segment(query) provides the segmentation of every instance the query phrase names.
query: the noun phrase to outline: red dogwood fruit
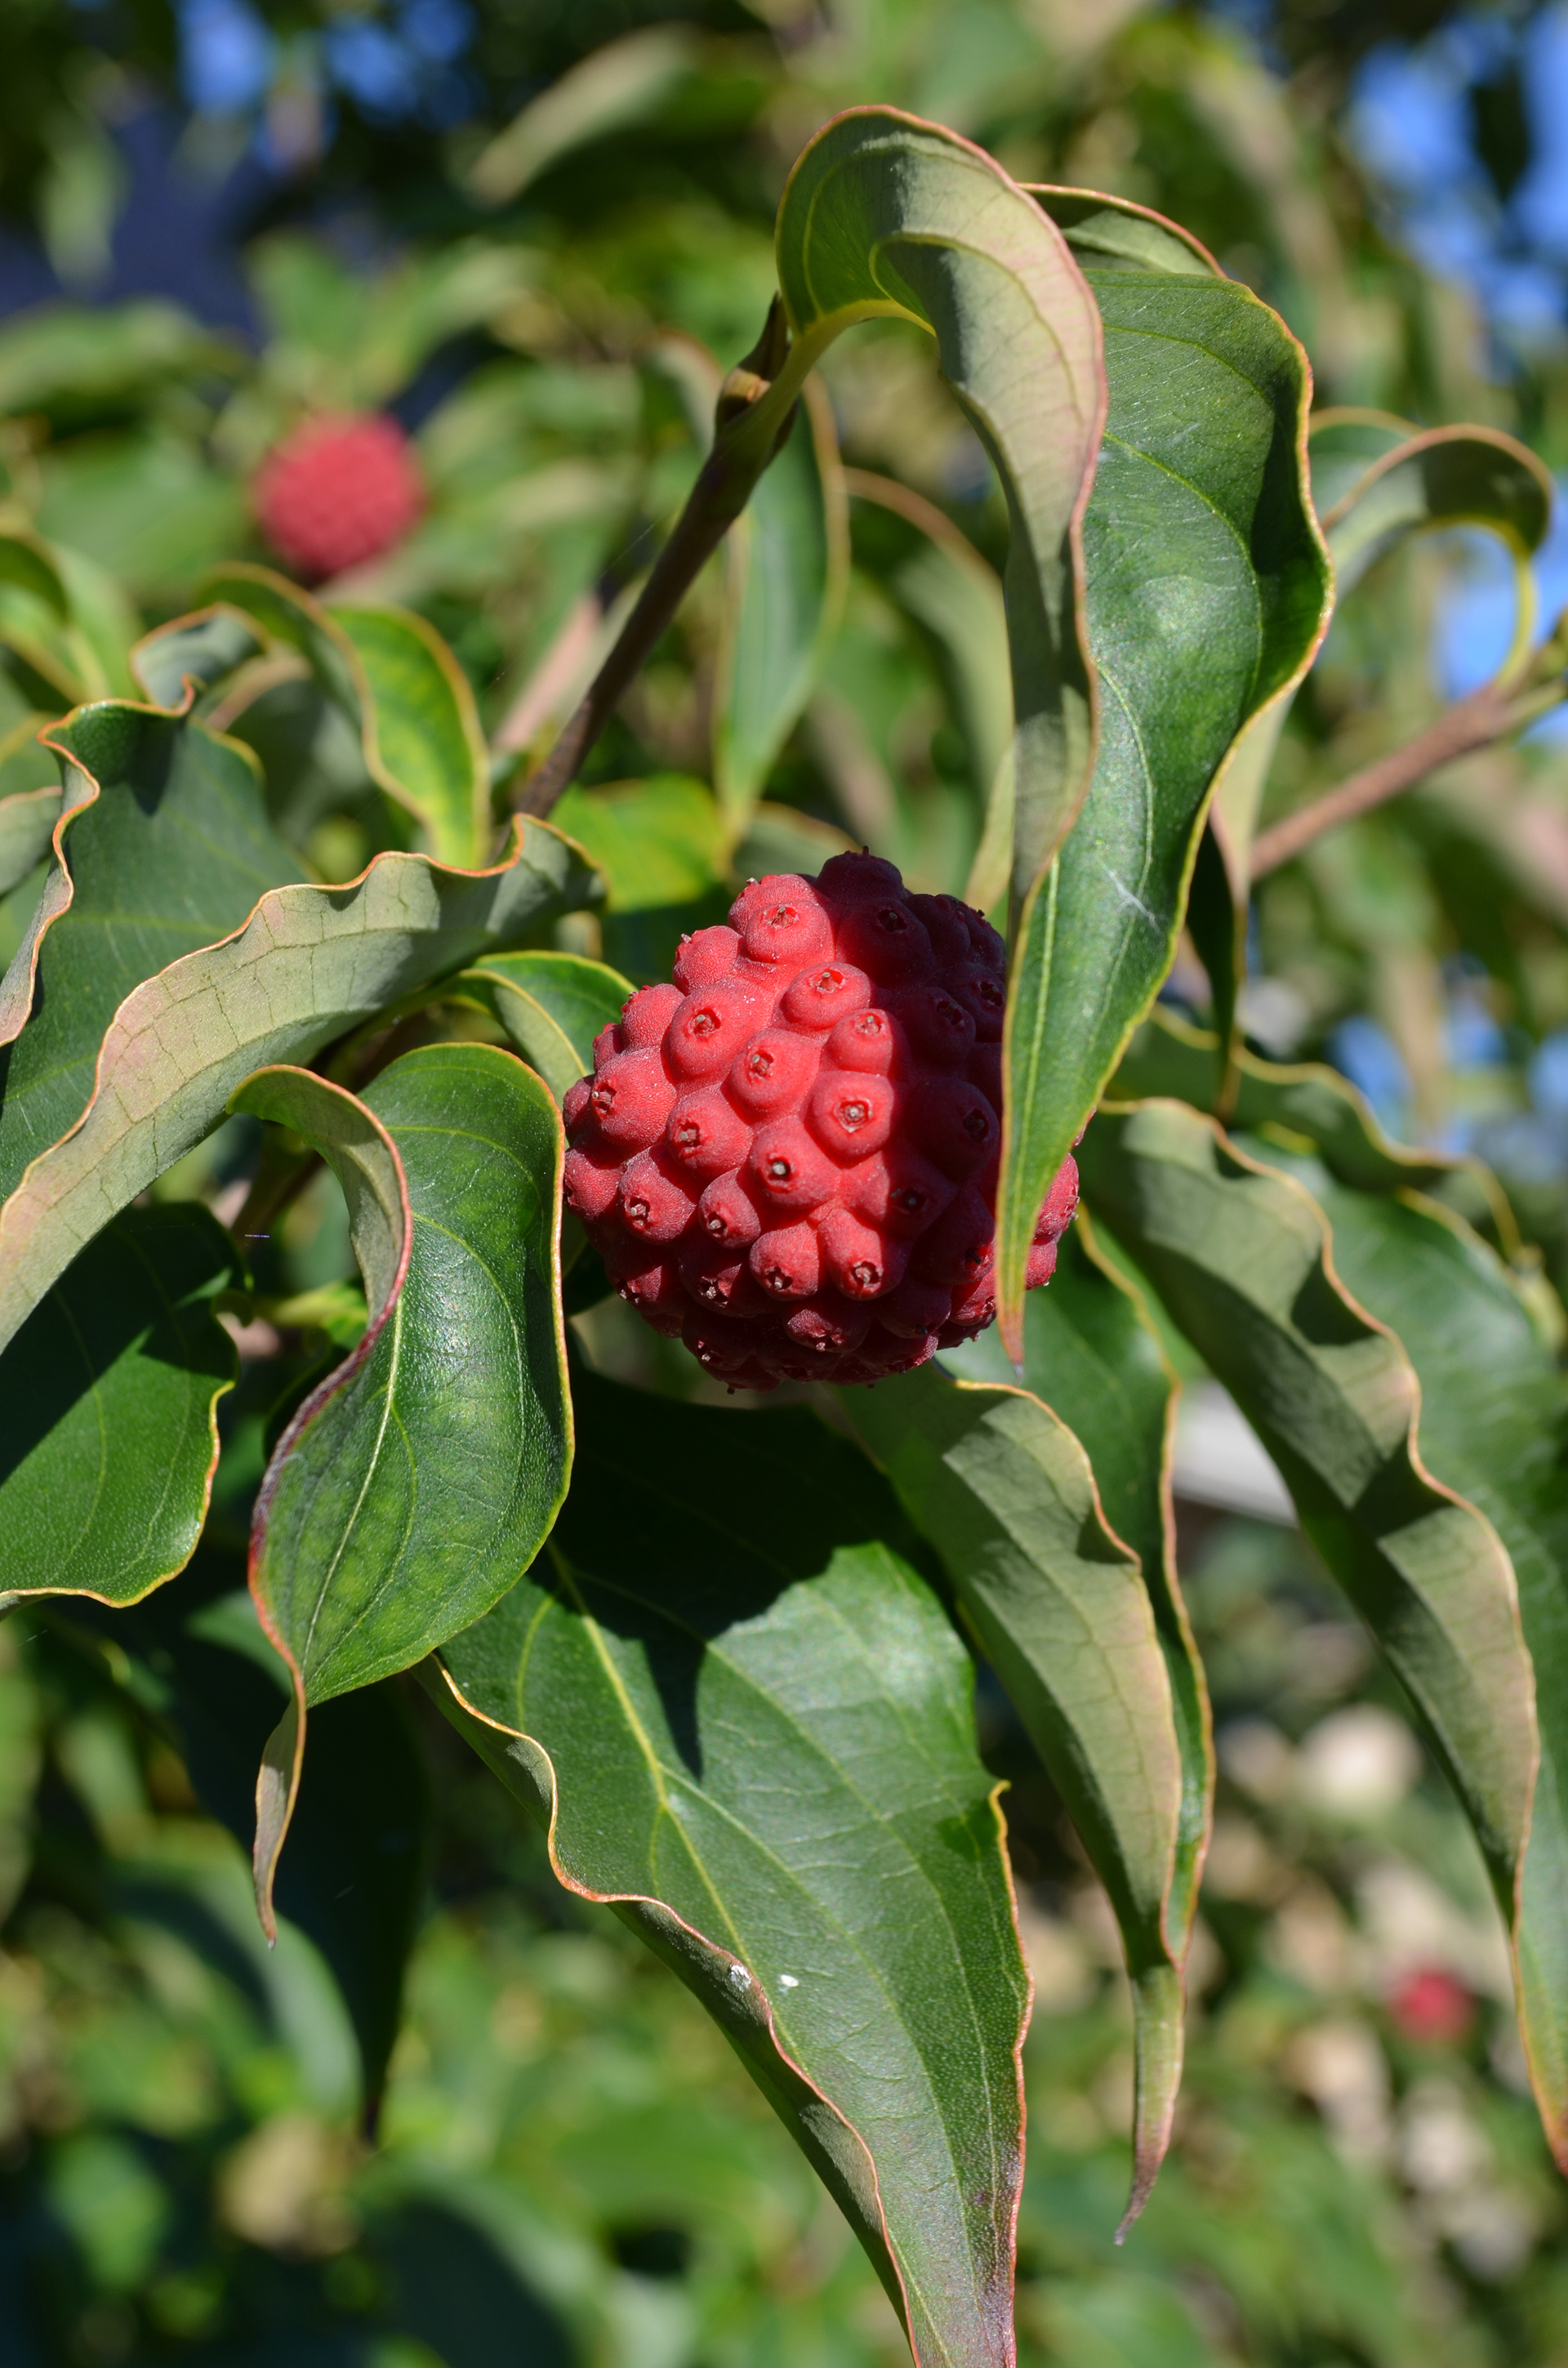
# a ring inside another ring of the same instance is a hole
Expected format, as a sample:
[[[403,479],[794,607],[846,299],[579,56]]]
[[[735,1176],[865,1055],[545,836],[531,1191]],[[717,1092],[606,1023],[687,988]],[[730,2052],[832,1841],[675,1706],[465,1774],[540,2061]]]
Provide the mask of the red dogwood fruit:
[[[621,1297],[732,1386],[767,1391],[785,1378],[867,1384],[973,1337],[994,1319],[994,1214],[1000,1145],[1000,1042],[1006,995],[1003,941],[983,917],[954,898],[909,893],[893,865],[866,854],[835,856],[814,881],[783,874],[747,883],[729,920],[683,939],[672,984],[640,989],[594,1044],[594,1070],[566,1094],[565,1198],[599,1249]],[[1039,1214],[1027,1277],[1030,1288],[1048,1282],[1077,1200],[1077,1167],[1066,1159]]]
[[[423,511],[426,494],[410,444],[398,424],[385,414],[316,418],[304,424],[266,456],[253,488],[256,515],[267,541],[293,569],[311,579],[324,579],[381,555],[404,537]]]

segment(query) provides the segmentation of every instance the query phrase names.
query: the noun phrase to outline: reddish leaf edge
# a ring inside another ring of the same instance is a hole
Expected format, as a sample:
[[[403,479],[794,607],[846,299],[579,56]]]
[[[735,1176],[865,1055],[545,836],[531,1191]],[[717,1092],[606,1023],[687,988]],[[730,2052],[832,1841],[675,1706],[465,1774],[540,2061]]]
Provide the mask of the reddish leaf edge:
[[[907,2285],[892,2248],[874,2158],[859,2131],[786,2050],[778,2032],[772,2003],[751,1967],[651,1895],[598,1891],[566,1870],[557,1852],[559,1787],[550,1753],[535,1739],[473,1709],[437,1653],[412,1671],[436,1704],[544,1830],[551,1872],[569,1893],[613,1910],[693,1992],[715,2021],[850,2223],[897,2313],[916,2368],[949,2368],[949,2364],[923,2355],[912,2329]],[[1018,2111],[1019,2175],[1014,2184],[1008,2222],[1006,2315],[1000,2357],[1004,2368],[1015,2368],[1017,2351],[1013,2312],[1027,2107],[1022,2055],[1034,2005],[1035,1987],[1023,1942],[1001,1798],[1008,1787],[1004,1779],[988,1793],[1013,1928],[1025,1974],[1026,1994],[1012,2053]],[[722,1965],[722,1983],[702,1980],[701,1967]],[[721,1997],[732,2010],[726,2017],[716,2010]]]
[[[280,1435],[261,1482],[253,1513],[247,1560],[247,1582],[263,1631],[288,1669],[291,1691],[289,1706],[265,1746],[256,1788],[256,1827],[253,1851],[253,1880],[258,1918],[269,1948],[277,1944],[274,1892],[278,1865],[297,1803],[304,1753],[307,1714],[303,1673],[299,1661],[271,1613],[260,1581],[271,1506],[284,1465],[298,1441],[323,1408],[351,1383],[371,1355],[402,1295],[412,1255],[413,1220],[404,1169],[392,1137],[363,1102],[343,1087],[292,1064],[274,1063],[256,1072],[236,1088],[233,1101],[260,1077],[308,1075],[313,1087],[353,1105],[385,1144],[397,1178],[403,1222],[403,1236],[397,1268],[382,1305],[372,1312],[364,1334],[346,1358],[306,1397]]]

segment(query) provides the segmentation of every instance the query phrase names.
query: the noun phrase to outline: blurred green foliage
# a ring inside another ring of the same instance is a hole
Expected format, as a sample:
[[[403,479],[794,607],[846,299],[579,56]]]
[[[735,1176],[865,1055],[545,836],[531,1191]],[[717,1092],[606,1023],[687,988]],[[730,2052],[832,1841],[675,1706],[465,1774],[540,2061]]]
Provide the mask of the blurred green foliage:
[[[274,177],[244,261],[264,336],[255,351],[165,300],[42,306],[0,328],[0,526],[49,538],[108,652],[186,606],[208,564],[265,552],[247,496],[261,455],[308,411],[389,405],[413,428],[430,505],[407,542],[334,591],[409,602],[449,637],[476,688],[502,791],[562,718],[696,471],[717,372],[753,341],[771,283],[768,227],[785,170],[807,132],[837,105],[892,98],[982,139],[1017,176],[1108,188],[1175,214],[1288,319],[1312,353],[1322,401],[1510,427],[1568,466],[1568,348],[1500,352],[1473,297],[1402,254],[1343,129],[1350,72],[1378,40],[1426,37],[1446,13],[1425,1],[1280,7],[1255,40],[1212,13],[1099,0],[899,0],[667,9],[483,0],[445,118],[424,83],[401,115],[356,96],[338,36],[358,24],[404,39],[412,9],[267,0],[265,67],[230,108],[197,102],[185,164],[210,177],[268,141]],[[198,1804],[190,1765],[112,1635],[78,1605],[0,1627],[1,2350],[21,2368],[175,2362],[469,2368],[872,2368],[903,2356],[892,2312],[835,2213],[698,2009],[608,1916],[564,1896],[505,1798],[414,1698],[436,1809],[426,1919],[375,2143],[356,2126],[354,2028],[325,1959],[288,1918],[275,1958],[259,1942],[238,1843]],[[982,1727],[1007,1800],[1036,1990],[1019,2317],[1024,2358],[1070,2368],[1560,2368],[1568,2351],[1563,2212],[1511,2040],[1501,1941],[1466,1831],[1328,1584],[1290,1531],[1192,1514],[1183,1556],[1220,1729],[1222,1791],[1196,1962],[1190,2066],[1173,2157],[1125,2252],[1110,2249],[1127,2176],[1130,2021],[1110,1918],[1045,1779],[983,1677]],[[846,461],[852,565],[838,635],[746,842],[728,848],[707,780],[721,607],[716,569],[698,587],[559,819],[594,839],[616,894],[591,951],[639,979],[662,973],[679,930],[722,913],[731,879],[873,838],[921,888],[964,886],[984,794],[962,620],[921,587],[932,538],[871,479],[934,504],[981,570],[1001,564],[1006,525],[983,457],[915,341],[892,329],[846,341],[826,371]],[[1471,758],[1274,874],[1257,895],[1248,1023],[1266,1050],[1336,1053],[1406,1133],[1483,1150],[1562,1282],[1568,1271],[1568,787],[1560,750],[1540,743]],[[116,125],[193,73],[193,6],[13,4],[0,96],[0,200],[40,220],[52,256],[88,288],[119,201]],[[1434,539],[1384,563],[1346,605],[1279,750],[1265,813],[1278,815],[1417,729],[1441,704],[1433,639],[1477,564],[1468,546]],[[342,1204],[324,1184],[256,1254],[266,1308],[226,1428],[211,1549],[240,1549],[266,1438],[358,1319]],[[359,753],[315,685],[284,666],[234,723],[288,790],[279,822],[324,878],[350,877],[380,841]],[[533,116],[535,176],[487,210],[472,178],[487,140],[599,45],[676,17],[687,32],[630,108],[567,140]],[[31,731],[68,694],[36,666],[47,619],[0,587],[0,753],[7,792],[52,780]],[[608,1304],[579,1326],[598,1361],[651,1387],[692,1388],[689,1363]],[[160,1189],[222,1198],[244,1164],[238,1121]],[[1501,100],[1482,127],[1489,168],[1517,175],[1519,134]],[[1422,2040],[1409,1982],[1437,1974],[1450,2029]],[[37,878],[0,908],[9,955]],[[199,1564],[168,1594],[190,1605],[218,1584]],[[1174,990],[1200,1010],[1201,974],[1184,963]]]

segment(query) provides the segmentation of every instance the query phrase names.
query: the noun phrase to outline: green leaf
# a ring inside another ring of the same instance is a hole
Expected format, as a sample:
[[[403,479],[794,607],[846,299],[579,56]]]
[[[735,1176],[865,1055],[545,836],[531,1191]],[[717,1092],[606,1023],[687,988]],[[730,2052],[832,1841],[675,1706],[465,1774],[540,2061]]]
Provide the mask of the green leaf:
[[[713,767],[720,808],[732,838],[743,831],[782,746],[811,695],[822,655],[836,624],[848,565],[846,504],[831,407],[815,381],[809,381],[801,412],[728,538],[728,575],[714,703]]]
[[[1090,1205],[1152,1282],[1171,1316],[1235,1399],[1279,1467],[1307,1531],[1356,1604],[1404,1686],[1474,1826],[1506,1919],[1513,1921],[1538,1749],[1533,1684],[1509,1559],[1489,1521],[1429,1474],[1416,1440],[1418,1381],[1401,1342],[1371,1321],[1339,1282],[1324,1212],[1300,1184],[1249,1159],[1204,1118],[1176,1102],[1103,1110],[1085,1137],[1080,1162]]]
[[[796,162],[779,211],[776,241],[778,278],[801,370],[851,323],[877,316],[907,318],[936,336],[940,369],[996,464],[1007,499],[1011,530],[1005,581],[1015,704],[1015,895],[1027,897],[1079,810],[1094,754],[1093,699],[1084,658],[1080,526],[1105,412],[1101,342],[1096,306],[1059,231],[991,158],[947,131],[886,108],[858,108],[824,127]]]
[[[1495,1528],[1514,1564],[1526,1642],[1533,1661],[1541,1749],[1515,1932],[1522,2029],[1542,2119],[1559,2163],[1568,2169],[1568,1386],[1505,1267],[1459,1217],[1404,1189],[1355,1190],[1330,1172],[1321,1160],[1256,1139],[1243,1146],[1296,1178],[1312,1194],[1331,1225],[1335,1270],[1361,1306],[1392,1331],[1413,1363],[1420,1391],[1419,1453],[1435,1478],[1478,1507]]]
[[[305,1062],[394,1001],[545,927],[561,912],[588,901],[597,884],[577,849],[549,824],[517,824],[506,862],[478,875],[442,870],[422,856],[390,853],[376,859],[359,881],[341,889],[299,884],[271,891],[234,934],[174,963],[125,996],[97,1049],[96,1092],[80,1125],[35,1161],[0,1212],[0,1346],[85,1241],[222,1121],[229,1097],[250,1072],[278,1061]],[[94,721],[124,712],[101,708]]]
[[[854,1450],[801,1410],[744,1417],[675,1405],[585,1376],[576,1384],[579,1464],[545,1562],[443,1655],[471,1737],[547,1827],[557,1874],[585,1896],[616,1899],[710,2009],[847,2214],[903,2313],[918,2362],[993,2365],[1011,2357],[1012,2235],[1022,2157],[1017,2064],[1027,1999],[994,1792],[975,1750],[971,1666],[932,1592],[908,1565],[898,1511]]]
[[[135,988],[180,958],[239,928],[266,892],[295,875],[297,864],[269,827],[255,762],[237,746],[174,714],[124,704],[88,708],[51,728],[47,744],[62,760],[68,799],[55,835],[56,854],[34,920],[6,982],[0,1041],[15,1038],[5,1070],[0,1119],[0,1193],[13,1191],[28,1165],[67,1133],[93,1097],[97,1051],[116,1010]]]
[[[705,785],[687,776],[670,774],[604,789],[569,788],[551,809],[556,825],[584,848],[607,882],[608,908],[618,914],[685,905],[713,888],[725,877],[726,829],[714,797]]]
[[[351,643],[362,670],[367,697],[363,723],[367,767],[422,822],[427,851],[445,863],[472,869],[483,863],[492,836],[489,757],[470,682],[444,641],[425,620],[407,610],[335,607],[328,614]]]
[[[493,956],[455,981],[453,988],[481,1003],[505,1029],[526,1060],[541,1075],[558,1104],[572,1084],[593,1068],[593,1041],[604,1028],[616,1022],[633,990],[631,983],[608,966],[581,956],[543,951]]]
[[[9,1597],[72,1591],[117,1604],[132,1603],[182,1568],[194,1549],[205,1514],[218,1450],[216,1403],[236,1377],[234,1347],[212,1314],[213,1298],[238,1280],[238,1259],[229,1238],[205,1211],[189,1203],[127,1210],[76,1257],[0,1356],[0,1566]]]
[[[323,693],[347,722],[362,745],[367,769],[384,791],[416,821],[424,851],[442,861],[469,870],[483,864],[490,835],[488,760],[471,688],[450,652],[426,620],[400,609],[329,610],[290,580],[256,564],[234,563],[209,572],[200,586],[205,599],[249,616],[270,642],[301,654]]]
[[[1381,559],[1412,532],[1460,525],[1487,528],[1506,543],[1520,570],[1547,533],[1554,494],[1551,472],[1528,448],[1500,430],[1469,425],[1423,430],[1377,415],[1330,412],[1313,423],[1311,450],[1313,492],[1335,564],[1338,596],[1344,598]]]
[[[297,1692],[258,1800],[256,1881],[264,1915],[297,1781],[307,1708],[408,1667],[484,1612],[525,1571],[552,1523],[565,1487],[572,1452],[557,1249],[562,1140],[559,1116],[540,1079],[501,1048],[448,1043],[429,1046],[392,1063],[359,1099],[301,1069],[274,1068],[245,1081],[230,1107],[285,1124],[322,1154],[344,1185],[370,1319],[356,1349],[305,1402],[279,1441],[258,1496],[251,1545],[250,1582],[267,1634],[287,1659]]]
[[[1330,575],[1306,495],[1302,440],[1311,379],[1300,346],[1271,312],[1237,283],[1194,274],[1096,268],[1087,274],[1102,313],[1111,409],[1085,528],[1089,640],[1102,700],[1099,752],[1085,808],[1019,925],[1006,1030],[1007,1118],[997,1226],[998,1320],[1010,1352],[1020,1354],[1024,1275],[1036,1214],[1051,1180],[1173,958],[1210,790],[1249,720],[1290,695],[1309,663],[1327,619]]]
[[[1108,1527],[1085,1448],[1063,1421],[1029,1390],[945,1377],[927,1368],[868,1391],[835,1393],[846,1422],[889,1477],[911,1519],[941,1555],[968,1621],[1057,1785],[1111,1899],[1123,1937],[1135,2001],[1138,2051],[1133,2183],[1123,2230],[1142,2208],[1167,2144],[1182,2063],[1182,1975],[1209,1792],[1201,1685],[1179,1611],[1168,1659],[1152,1606],[1154,1588],[1176,1603],[1165,1576],[1164,1520],[1139,1505],[1153,1555],[1152,1586],[1145,1586],[1136,1552]],[[1147,1395],[1159,1357],[1146,1333],[1130,1356],[1122,1308],[1138,1317],[1116,1285],[1098,1276],[1077,1302],[1095,1345],[1079,1337],[1074,1366],[1103,1401],[1102,1444],[1119,1417],[1139,1425],[1112,1452],[1142,1462],[1141,1490],[1161,1495],[1167,1380],[1160,1375],[1157,1411]],[[1181,1674],[1181,1715],[1173,1692],[1173,1660]]]

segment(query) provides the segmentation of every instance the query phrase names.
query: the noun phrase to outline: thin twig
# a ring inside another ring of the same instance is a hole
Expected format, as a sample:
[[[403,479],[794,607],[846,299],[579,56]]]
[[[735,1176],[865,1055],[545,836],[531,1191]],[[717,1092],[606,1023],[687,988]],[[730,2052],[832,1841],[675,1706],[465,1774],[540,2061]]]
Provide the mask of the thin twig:
[[[1447,710],[1435,723],[1400,747],[1346,779],[1324,796],[1279,821],[1258,837],[1252,851],[1251,878],[1256,881],[1298,855],[1320,836],[1369,811],[1404,791],[1444,764],[1501,738],[1534,714],[1535,704],[1519,700],[1516,689],[1504,689],[1491,682]]]
[[[781,304],[776,297],[757,346],[725,379],[717,407],[715,438],[683,510],[611,652],[542,763],[523,784],[514,802],[517,812],[545,816],[577,773],[631,683],[663,635],[689,586],[743,510],[761,473],[780,449],[793,416],[792,400],[776,422],[767,400],[785,367],[790,343]]]

